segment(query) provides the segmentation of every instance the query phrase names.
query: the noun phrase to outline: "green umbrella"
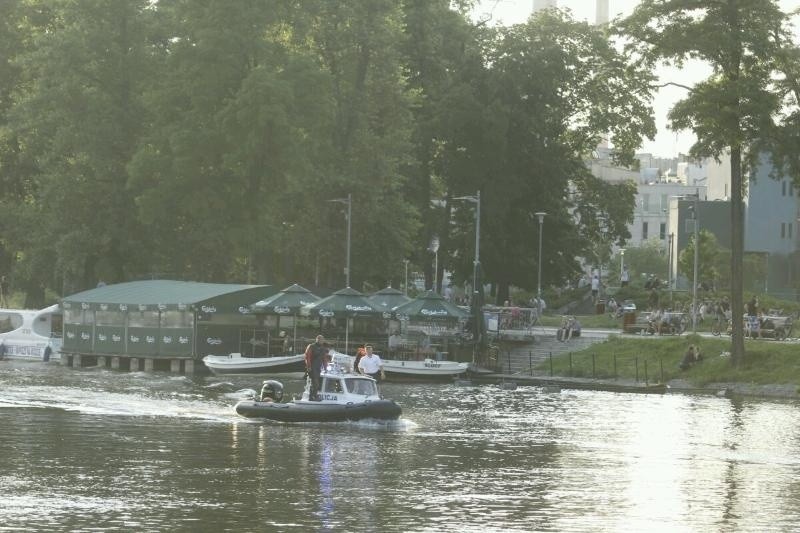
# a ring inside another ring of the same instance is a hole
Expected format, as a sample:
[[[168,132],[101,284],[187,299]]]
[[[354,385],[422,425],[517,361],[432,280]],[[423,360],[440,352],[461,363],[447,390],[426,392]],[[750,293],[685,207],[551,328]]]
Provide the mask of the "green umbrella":
[[[346,318],[346,329],[345,352],[347,353],[349,341],[349,318],[359,316],[374,316],[383,313],[378,307],[370,302],[365,295],[349,287],[338,291],[327,297],[303,307],[303,313],[312,316],[326,317],[341,316]]]
[[[388,287],[374,293],[368,297],[368,300],[382,310],[384,318],[391,318],[391,312],[394,308],[409,302],[412,301],[404,293],[396,289]]]
[[[448,320],[463,319],[468,317],[469,313],[448,301],[434,291],[427,291],[413,300],[395,308],[394,313],[397,318],[401,320],[408,320],[412,318],[430,320]]]
[[[257,302],[251,306],[252,311],[257,314],[278,315],[278,329],[280,325],[280,316],[289,315],[294,317],[293,323],[294,323],[293,345],[296,349],[297,315],[303,307],[319,300],[319,297],[310,292],[309,290],[297,284],[292,285],[265,299]]]
[[[320,300],[320,298],[298,284],[294,284],[271,296],[252,305],[252,310],[257,313],[280,315],[292,315],[297,313],[305,306]]]

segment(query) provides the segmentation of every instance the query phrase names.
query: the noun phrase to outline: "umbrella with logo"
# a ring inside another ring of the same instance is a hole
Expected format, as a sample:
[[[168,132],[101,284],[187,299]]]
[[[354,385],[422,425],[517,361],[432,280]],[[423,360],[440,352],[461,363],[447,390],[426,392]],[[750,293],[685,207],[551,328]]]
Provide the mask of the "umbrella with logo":
[[[305,306],[302,312],[311,316],[320,317],[345,317],[345,352],[347,353],[349,341],[349,319],[356,316],[369,317],[379,315],[383,312],[378,306],[370,302],[365,295],[349,287],[340,290],[327,297]]]
[[[382,310],[384,318],[391,318],[393,309],[412,300],[402,292],[391,287],[388,287],[374,293],[367,298],[373,305],[375,305]]]
[[[254,313],[259,314],[278,315],[278,328],[280,324],[280,316],[293,316],[294,330],[294,339],[293,346],[296,346],[297,320],[297,316],[304,307],[315,302],[319,301],[320,298],[312,293],[307,289],[297,284],[292,285],[265,299],[257,302],[251,306]]]
[[[458,320],[467,318],[469,313],[450,302],[434,291],[426,291],[414,299],[395,308],[394,313],[397,318],[401,320],[417,319],[424,320]]]
[[[406,329],[414,322],[418,328],[420,325],[425,333],[425,338],[420,342],[423,350],[430,349],[431,336],[436,336],[448,338],[451,334],[450,328],[463,321],[469,317],[469,313],[450,302],[434,291],[426,291],[413,300],[394,309],[394,313],[397,319],[406,324]]]

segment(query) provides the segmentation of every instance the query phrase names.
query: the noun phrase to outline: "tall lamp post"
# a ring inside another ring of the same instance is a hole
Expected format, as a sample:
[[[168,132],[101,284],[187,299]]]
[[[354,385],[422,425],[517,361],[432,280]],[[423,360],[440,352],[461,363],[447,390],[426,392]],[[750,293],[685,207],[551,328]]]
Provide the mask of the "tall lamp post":
[[[693,213],[692,218],[693,222],[694,248],[692,290],[692,304],[691,308],[692,320],[692,331],[696,334],[697,310],[697,285],[699,257],[699,197],[700,199],[699,189],[693,194],[680,195],[673,197],[679,199],[691,199],[695,202],[690,208]]]
[[[345,204],[347,205],[347,211],[346,215],[347,223],[346,256],[346,265],[345,269],[346,281],[346,287],[350,287],[350,267],[351,245],[351,219],[352,197],[351,193],[348,193],[347,198],[334,199],[328,200],[331,202],[335,202]]]
[[[477,362],[479,348],[482,344],[482,325],[480,325],[482,311],[475,306],[478,304],[479,289],[478,284],[478,274],[480,262],[480,210],[481,206],[480,191],[479,189],[475,196],[465,196],[453,198],[453,200],[465,200],[476,204],[475,218],[476,222],[475,253],[473,279],[473,293],[471,301],[471,305],[476,323],[475,322],[476,342],[473,347],[473,363]]]
[[[537,311],[540,316],[541,313],[541,284],[542,262],[542,246],[543,224],[544,218],[547,214],[544,212],[537,212],[533,214],[538,218],[539,231],[538,254],[537,290]]]
[[[698,264],[699,250],[699,218],[698,214],[699,200],[699,190],[694,196],[694,207],[693,211],[694,225],[694,254],[693,277],[693,289],[692,312],[692,327],[693,333],[696,333],[697,305]]]
[[[670,305],[672,305],[673,297],[673,277],[672,273],[673,251],[674,233],[670,233],[668,237],[668,245],[669,243],[668,252],[668,284],[670,295]]]
[[[405,296],[408,296],[408,266],[409,262],[408,258],[403,260],[405,267],[405,275],[404,292]]]
[[[434,235],[429,246],[429,250],[433,252],[435,257],[434,268],[434,280],[433,289],[438,295],[438,259],[439,239],[437,235]]]
[[[476,204],[476,211],[475,215],[476,223],[475,252],[473,282],[473,302],[478,290],[478,270],[480,262],[480,208],[481,210],[480,189],[475,196],[462,196],[453,198],[453,200],[465,200]]]

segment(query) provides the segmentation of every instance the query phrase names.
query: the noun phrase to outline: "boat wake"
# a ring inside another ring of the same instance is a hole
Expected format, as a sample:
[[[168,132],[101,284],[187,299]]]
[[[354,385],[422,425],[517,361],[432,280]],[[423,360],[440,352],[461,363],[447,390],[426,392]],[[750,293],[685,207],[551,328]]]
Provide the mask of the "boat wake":
[[[85,414],[140,417],[165,417],[199,419],[209,421],[230,422],[238,420],[229,403],[214,403],[200,395],[180,393],[176,392],[165,396],[153,397],[134,391],[124,393],[95,390],[84,390],[66,387],[29,386],[20,388],[8,387],[0,390],[0,408],[31,408],[54,409]]]

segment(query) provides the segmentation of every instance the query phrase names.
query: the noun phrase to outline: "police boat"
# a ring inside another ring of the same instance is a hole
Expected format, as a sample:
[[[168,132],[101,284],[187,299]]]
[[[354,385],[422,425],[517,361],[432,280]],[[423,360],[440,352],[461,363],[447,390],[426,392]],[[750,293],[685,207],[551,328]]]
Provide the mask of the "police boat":
[[[350,372],[347,368],[336,362],[331,362],[322,374],[320,391],[317,398],[310,398],[310,380],[308,380],[301,398],[283,402],[283,385],[275,380],[264,380],[259,398],[239,401],[235,407],[236,413],[244,417],[265,419],[282,422],[332,422],[355,421],[367,419],[384,420],[397,420],[402,412],[401,408],[395,401],[380,398],[376,381],[370,377]]]

